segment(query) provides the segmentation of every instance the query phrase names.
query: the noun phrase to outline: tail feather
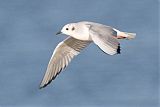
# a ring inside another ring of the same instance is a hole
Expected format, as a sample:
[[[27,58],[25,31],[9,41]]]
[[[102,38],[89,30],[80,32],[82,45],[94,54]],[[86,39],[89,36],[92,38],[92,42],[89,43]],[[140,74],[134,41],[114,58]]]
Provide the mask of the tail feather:
[[[136,37],[136,33],[132,33],[124,32],[127,36],[126,35],[126,39],[130,40],[135,38]]]
[[[115,38],[120,39],[126,39],[130,40],[135,38],[136,37],[136,33],[123,32],[116,29],[113,30],[117,32],[117,37]]]

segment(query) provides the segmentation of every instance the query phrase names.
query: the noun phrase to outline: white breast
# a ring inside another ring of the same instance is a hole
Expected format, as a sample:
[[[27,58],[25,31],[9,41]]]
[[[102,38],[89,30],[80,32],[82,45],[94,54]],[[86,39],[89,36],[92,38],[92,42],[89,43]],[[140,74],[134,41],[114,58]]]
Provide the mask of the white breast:
[[[89,28],[88,28],[85,26],[79,26],[81,27],[77,28],[75,32],[71,35],[69,35],[77,39],[82,40],[89,40],[90,42],[91,39],[89,35]]]

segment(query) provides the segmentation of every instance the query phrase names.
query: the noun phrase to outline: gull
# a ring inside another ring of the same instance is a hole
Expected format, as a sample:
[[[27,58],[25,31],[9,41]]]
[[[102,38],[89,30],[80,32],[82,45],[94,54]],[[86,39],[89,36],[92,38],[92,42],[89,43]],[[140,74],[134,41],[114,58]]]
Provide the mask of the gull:
[[[46,87],[49,83],[50,85],[51,81],[55,79],[58,74],[68,66],[68,65],[74,57],[78,55],[81,51],[91,43],[95,43],[103,52],[109,55],[121,54],[120,53],[120,44],[118,40],[119,39],[123,39],[130,40],[134,38],[135,38],[136,34],[134,33],[130,33],[121,31],[109,26],[98,23],[85,21],[80,21],[82,22],[72,23],[67,24],[61,29],[62,30],[55,35],[62,34],[68,35],[68,37],[57,45],[52,55],[48,65],[47,69],[40,85],[40,89]]]

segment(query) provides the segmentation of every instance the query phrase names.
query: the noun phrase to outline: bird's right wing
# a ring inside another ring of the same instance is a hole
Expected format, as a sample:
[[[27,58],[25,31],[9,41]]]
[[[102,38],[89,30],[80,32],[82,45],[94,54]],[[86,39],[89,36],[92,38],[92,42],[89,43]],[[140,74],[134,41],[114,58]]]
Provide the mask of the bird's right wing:
[[[40,85],[40,88],[43,88],[47,86],[50,82],[56,78],[56,77],[61,71],[62,70],[67,66],[68,66],[69,63],[73,57],[79,54],[82,49],[83,49],[91,43],[91,41],[86,41],[78,40],[72,37],[68,37],[68,38],[58,44],[54,51],[52,56],[49,62],[46,72],[42,81]]]
[[[120,44],[117,39],[113,36],[114,32],[113,29],[112,29],[109,27],[107,27],[99,25],[90,25],[90,28],[89,33],[93,41],[96,45],[98,45],[99,48],[104,52],[110,55],[114,55],[115,54],[120,53]]]

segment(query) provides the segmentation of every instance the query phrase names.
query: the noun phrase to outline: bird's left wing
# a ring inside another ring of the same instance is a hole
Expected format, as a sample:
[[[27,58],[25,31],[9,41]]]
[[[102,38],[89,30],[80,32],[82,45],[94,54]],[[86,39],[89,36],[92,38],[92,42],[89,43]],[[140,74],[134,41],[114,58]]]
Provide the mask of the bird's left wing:
[[[52,56],[49,62],[46,72],[42,81],[40,85],[40,88],[43,88],[47,86],[50,82],[56,78],[56,77],[61,71],[62,70],[67,66],[68,66],[69,63],[73,57],[79,54],[82,49],[83,49],[91,43],[91,41],[86,41],[78,40],[72,37],[68,37],[68,38],[58,44],[54,51]]]

